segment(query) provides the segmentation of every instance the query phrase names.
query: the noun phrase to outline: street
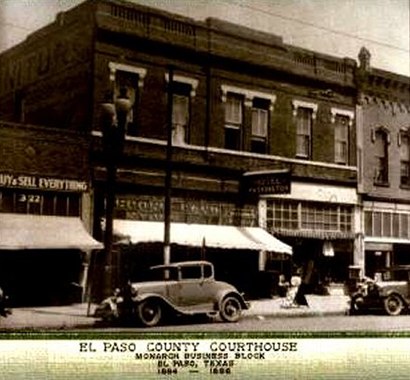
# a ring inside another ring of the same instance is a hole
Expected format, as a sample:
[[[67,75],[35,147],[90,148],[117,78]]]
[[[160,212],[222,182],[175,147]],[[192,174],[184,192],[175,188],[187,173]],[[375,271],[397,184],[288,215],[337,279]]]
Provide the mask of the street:
[[[323,332],[406,332],[410,331],[410,316],[406,315],[396,317],[392,317],[381,315],[365,315],[361,316],[326,316],[274,318],[269,317],[263,318],[245,318],[234,324],[217,322],[205,323],[189,323],[183,322],[165,326],[160,326],[153,328],[125,327],[100,327],[96,326],[92,331],[111,332],[220,332]]]

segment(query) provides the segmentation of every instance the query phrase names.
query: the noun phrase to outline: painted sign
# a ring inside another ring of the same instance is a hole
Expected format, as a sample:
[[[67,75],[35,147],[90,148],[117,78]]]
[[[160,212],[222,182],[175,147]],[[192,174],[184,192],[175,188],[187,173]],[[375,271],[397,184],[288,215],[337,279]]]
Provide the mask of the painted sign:
[[[88,190],[88,183],[85,181],[81,181],[70,179],[63,179],[48,177],[28,175],[19,175],[0,173],[0,187],[13,188],[33,189],[55,191],[84,192]]]
[[[250,194],[290,194],[291,190],[291,176],[289,170],[283,171],[274,171],[266,171],[248,172],[244,174],[244,179],[245,191]]]

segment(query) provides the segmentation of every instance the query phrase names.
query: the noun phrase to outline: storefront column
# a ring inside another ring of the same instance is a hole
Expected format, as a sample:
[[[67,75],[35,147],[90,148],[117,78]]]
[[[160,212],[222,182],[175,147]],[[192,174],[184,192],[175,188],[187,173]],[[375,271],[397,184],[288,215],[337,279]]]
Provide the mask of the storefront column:
[[[267,226],[267,200],[265,199],[259,199],[258,206],[258,226],[266,230]]]
[[[94,193],[91,189],[89,192],[82,194],[81,203],[81,218],[85,227],[88,232],[92,235],[93,227],[93,211]],[[80,279],[79,285],[82,287],[82,301],[85,301],[87,296],[87,290],[89,287],[89,271],[92,252],[88,251],[84,253],[81,272],[79,277]]]
[[[358,267],[360,267],[360,275],[364,277],[365,271],[365,256],[364,233],[364,216],[363,207],[357,205],[354,210],[354,231],[356,231],[355,236],[354,245],[353,260],[353,264]]]

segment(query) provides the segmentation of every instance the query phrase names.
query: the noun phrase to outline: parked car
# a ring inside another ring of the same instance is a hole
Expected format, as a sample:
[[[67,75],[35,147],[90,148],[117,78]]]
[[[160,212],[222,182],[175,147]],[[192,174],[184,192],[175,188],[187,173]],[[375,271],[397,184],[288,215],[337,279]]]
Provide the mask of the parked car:
[[[130,282],[126,288],[121,291],[117,289],[112,296],[103,301],[96,309],[95,316],[105,320],[132,321],[138,322],[144,326],[150,327],[158,324],[173,315],[219,315],[225,322],[235,322],[239,320],[243,309],[247,309],[249,305],[235,287],[225,282],[214,280],[214,266],[208,261],[189,261],[172,263],[168,265],[161,265],[150,268],[150,280],[142,282]]]
[[[358,283],[357,290],[350,295],[350,314],[358,314],[367,311],[376,310],[380,310],[392,316],[398,315],[409,308],[410,304],[410,266],[397,266],[383,269],[375,275],[375,279],[365,278]]]

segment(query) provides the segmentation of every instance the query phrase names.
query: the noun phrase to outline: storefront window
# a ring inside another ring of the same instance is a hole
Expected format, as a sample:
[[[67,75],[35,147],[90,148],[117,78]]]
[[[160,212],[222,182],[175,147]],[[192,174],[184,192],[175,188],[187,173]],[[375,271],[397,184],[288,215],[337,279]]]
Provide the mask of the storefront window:
[[[369,211],[365,211],[365,232],[367,236],[385,237],[408,238],[410,237],[409,224],[409,213],[401,213],[385,211],[375,212]]]
[[[76,193],[72,194],[64,193],[60,194],[50,193],[31,192],[16,190],[0,190],[0,212],[5,213],[18,213],[25,214],[48,215],[71,216],[80,216],[80,211],[81,203],[80,201],[81,195]]]
[[[348,232],[352,231],[352,207],[348,206],[328,205],[319,203],[307,202],[283,201],[268,201],[267,210],[267,224],[268,228],[280,229],[297,230],[331,231]]]

